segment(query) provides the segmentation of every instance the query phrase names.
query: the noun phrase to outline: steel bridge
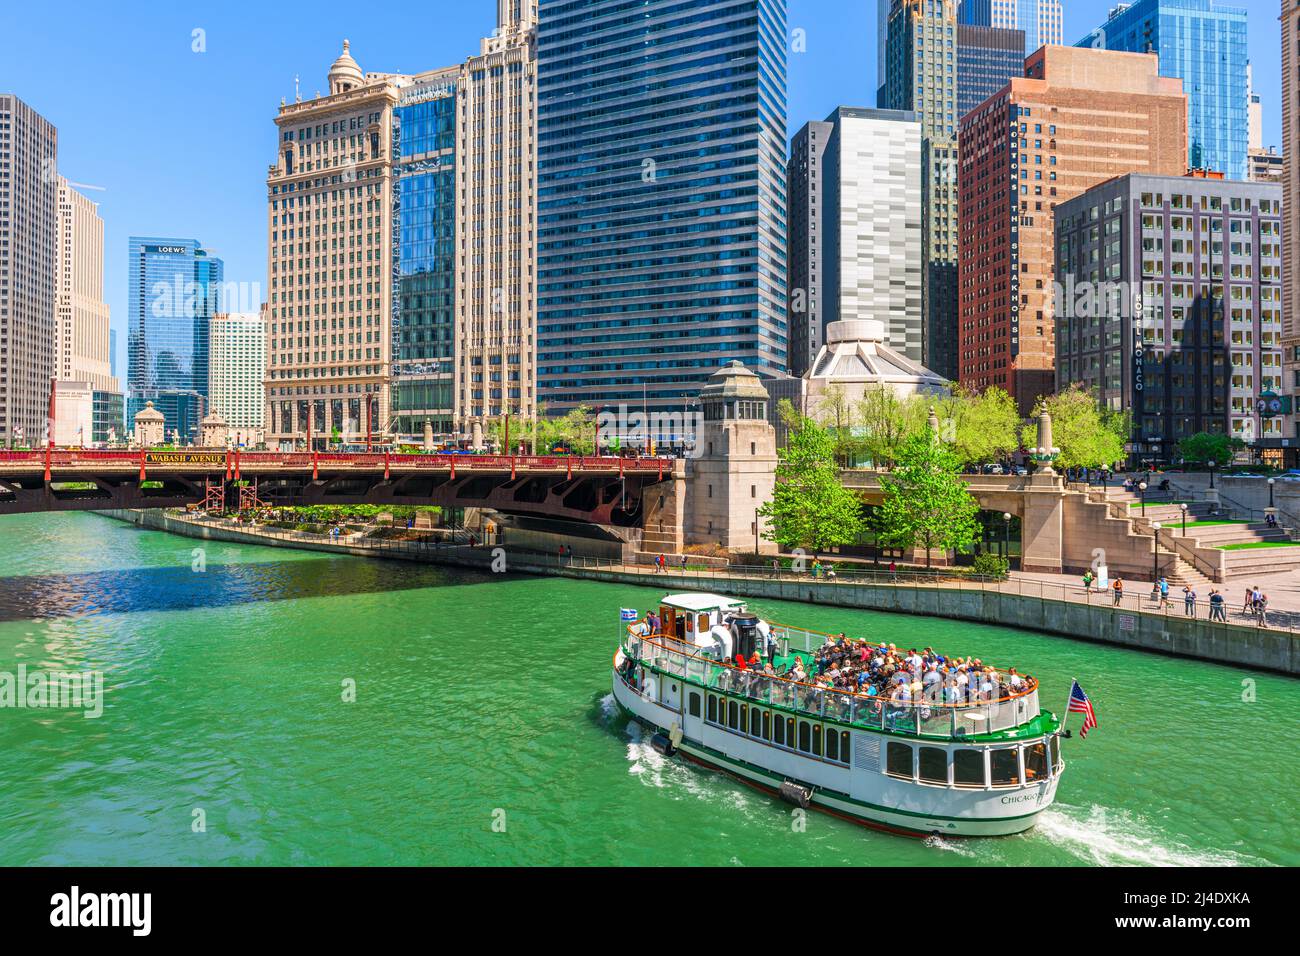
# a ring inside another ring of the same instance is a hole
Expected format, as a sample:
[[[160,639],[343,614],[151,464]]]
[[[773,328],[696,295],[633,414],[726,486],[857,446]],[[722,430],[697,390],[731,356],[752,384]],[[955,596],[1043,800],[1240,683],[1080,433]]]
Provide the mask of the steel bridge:
[[[49,448],[30,451],[0,451],[0,515],[50,511],[184,507],[212,501],[214,493],[236,508],[242,491],[252,488],[256,499],[271,506],[347,504],[400,505],[438,505],[450,508],[485,508],[508,513],[572,519],[617,527],[640,526],[645,489],[652,485],[674,480],[673,459],[653,458],[308,452],[248,452],[236,450],[136,450],[106,451]]]

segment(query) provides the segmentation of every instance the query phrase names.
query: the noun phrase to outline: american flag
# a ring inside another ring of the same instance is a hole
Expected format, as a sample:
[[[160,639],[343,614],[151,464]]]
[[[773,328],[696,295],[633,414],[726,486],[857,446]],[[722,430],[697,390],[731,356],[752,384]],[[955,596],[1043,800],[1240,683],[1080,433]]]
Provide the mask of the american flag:
[[[1084,714],[1084,722],[1080,732],[1081,738],[1086,738],[1089,729],[1098,726],[1093,706],[1091,701],[1075,679],[1072,686],[1068,708],[1068,712],[1076,712]]]

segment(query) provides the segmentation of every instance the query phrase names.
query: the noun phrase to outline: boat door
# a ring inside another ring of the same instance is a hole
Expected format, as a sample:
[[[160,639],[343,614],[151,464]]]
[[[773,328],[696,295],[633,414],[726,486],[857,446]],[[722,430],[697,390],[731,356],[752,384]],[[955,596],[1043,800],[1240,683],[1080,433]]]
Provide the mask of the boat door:
[[[675,609],[664,605],[661,608],[661,629],[664,636],[671,638],[677,638],[677,617]]]
[[[665,707],[680,714],[683,686],[681,679],[671,674],[661,674],[659,678],[660,682],[659,702]]]

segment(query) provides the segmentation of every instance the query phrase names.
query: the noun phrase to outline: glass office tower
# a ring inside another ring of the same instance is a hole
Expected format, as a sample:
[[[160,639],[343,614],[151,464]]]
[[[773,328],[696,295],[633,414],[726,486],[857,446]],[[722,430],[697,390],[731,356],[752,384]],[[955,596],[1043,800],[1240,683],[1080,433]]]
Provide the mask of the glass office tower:
[[[129,241],[128,286],[128,427],[148,400],[164,415],[167,440],[188,443],[198,438],[198,425],[204,414],[208,392],[209,320],[220,309],[223,261],[210,255],[197,241],[169,238],[131,237]]]
[[[458,69],[447,75],[404,89],[394,114],[394,143],[398,157],[393,188],[397,259],[395,324],[392,354],[394,430],[399,437],[414,441],[422,437],[424,421],[429,420],[436,435],[447,435],[453,431],[456,222],[456,89]],[[347,408],[343,419],[358,422],[358,432],[365,428],[358,399],[356,409]]]
[[[1218,171],[1235,180],[1248,179],[1247,11],[1243,8],[1229,6],[1210,0],[1140,0],[1128,6],[1116,7],[1104,24],[1075,45],[1158,55],[1160,75],[1181,79],[1189,99],[1189,166]]]
[[[981,26],[959,23],[957,50],[957,114],[959,119],[1005,87],[1009,80],[1024,74],[1024,35],[1022,30]]]
[[[1063,45],[1063,17],[1062,0],[961,0],[958,16],[961,23],[979,26],[1022,30],[1024,34],[1022,55],[1027,56],[1045,45]]]
[[[697,393],[707,376],[729,360],[739,359],[757,370],[782,373],[786,366],[786,6],[784,0],[541,0],[537,37],[538,77],[537,324],[539,397],[552,415],[578,405],[632,405],[679,412]]]

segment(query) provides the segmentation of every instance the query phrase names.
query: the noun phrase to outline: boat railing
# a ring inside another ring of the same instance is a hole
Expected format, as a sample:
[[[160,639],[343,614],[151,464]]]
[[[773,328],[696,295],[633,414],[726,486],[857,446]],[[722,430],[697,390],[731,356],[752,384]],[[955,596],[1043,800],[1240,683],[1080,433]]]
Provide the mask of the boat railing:
[[[895,701],[885,697],[852,693],[776,676],[714,660],[694,648],[666,638],[629,634],[623,648],[626,656],[661,671],[717,691],[803,714],[876,730],[927,737],[960,738],[1012,729],[1039,716],[1037,682],[1026,678],[1026,690],[1002,698],[954,703],[943,702],[940,691],[920,692],[919,700]],[[819,636],[818,647],[825,639],[816,632],[806,631],[792,635],[792,640]]]

